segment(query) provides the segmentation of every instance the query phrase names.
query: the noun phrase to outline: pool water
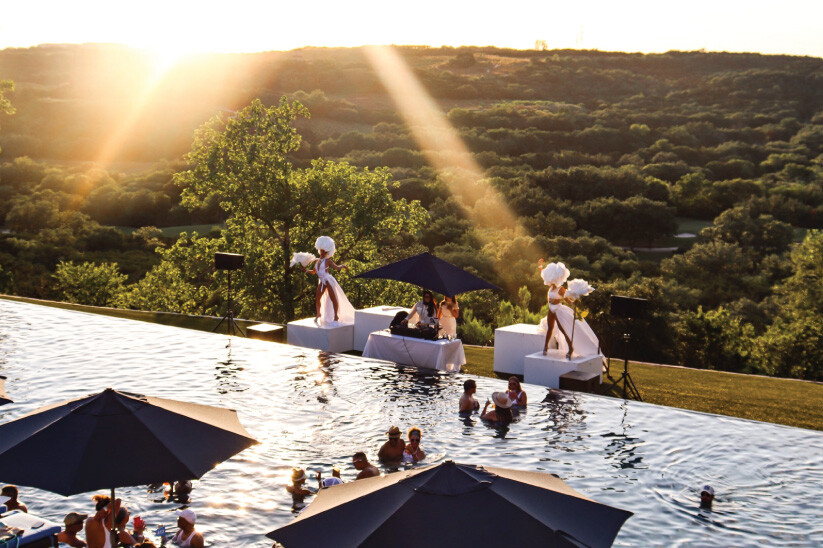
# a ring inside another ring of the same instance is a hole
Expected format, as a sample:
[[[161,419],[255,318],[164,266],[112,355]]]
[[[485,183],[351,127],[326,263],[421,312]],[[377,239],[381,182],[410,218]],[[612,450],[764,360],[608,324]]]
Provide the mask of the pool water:
[[[0,374],[8,376],[7,392],[17,403],[0,407],[0,422],[9,421],[45,404],[85,395],[109,388],[238,409],[241,422],[260,444],[244,451],[195,482],[191,507],[198,513],[198,526],[210,546],[271,546],[263,534],[294,519],[286,489],[291,467],[298,464],[329,475],[332,465],[340,465],[344,481],[355,476],[351,454],[364,449],[372,460],[390,425],[422,427],[427,464],[447,460],[556,473],[572,487],[598,501],[635,512],[616,538],[618,546],[740,546],[761,545],[806,546],[823,544],[823,433],[582,394],[563,393],[558,399],[543,403],[547,389],[524,384],[530,402],[526,411],[509,427],[495,428],[475,418],[461,418],[456,411],[466,374],[425,374],[384,363],[289,346],[0,300]],[[21,498],[32,512],[59,522],[68,511],[89,512],[91,493],[67,498],[31,488],[21,488]],[[160,502],[158,495],[137,487],[117,490],[134,515],[141,515],[152,528],[162,523],[174,531],[176,503]],[[698,509],[700,486],[709,482],[718,492],[713,512]],[[479,401],[506,386],[503,380],[476,377]]]

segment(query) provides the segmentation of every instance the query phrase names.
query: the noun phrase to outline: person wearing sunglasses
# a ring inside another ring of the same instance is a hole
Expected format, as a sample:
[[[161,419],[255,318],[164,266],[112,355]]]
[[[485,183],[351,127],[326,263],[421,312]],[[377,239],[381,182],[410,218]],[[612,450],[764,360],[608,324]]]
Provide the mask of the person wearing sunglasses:
[[[357,480],[381,475],[378,469],[368,461],[365,453],[361,452],[357,452],[353,456],[352,462],[354,467],[358,470]]]
[[[404,450],[402,460],[403,464],[412,464],[420,461],[425,458],[425,452],[420,447],[420,442],[422,437],[422,433],[420,429],[415,426],[408,431],[407,436],[408,442]]]

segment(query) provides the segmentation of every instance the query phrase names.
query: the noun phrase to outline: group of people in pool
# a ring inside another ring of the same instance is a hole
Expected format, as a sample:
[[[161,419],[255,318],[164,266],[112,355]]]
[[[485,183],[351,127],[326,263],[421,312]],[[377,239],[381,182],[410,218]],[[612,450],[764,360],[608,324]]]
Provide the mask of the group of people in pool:
[[[487,399],[480,415],[480,419],[496,423],[507,423],[512,421],[514,416],[513,411],[527,406],[527,393],[522,389],[519,378],[512,376],[508,379],[508,387],[506,391],[493,392],[490,399]],[[479,403],[474,396],[477,389],[475,380],[469,379],[464,382],[464,392],[459,399],[459,413],[464,414],[471,414],[480,410]]]

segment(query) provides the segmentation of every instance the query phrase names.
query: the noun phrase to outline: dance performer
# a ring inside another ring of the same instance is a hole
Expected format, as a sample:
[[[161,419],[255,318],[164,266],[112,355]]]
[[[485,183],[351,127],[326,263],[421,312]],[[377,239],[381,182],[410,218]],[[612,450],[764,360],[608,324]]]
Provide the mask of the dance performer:
[[[545,285],[549,286],[548,293],[549,310],[546,317],[541,322],[540,329],[545,331],[546,335],[543,354],[546,355],[551,341],[556,340],[559,350],[566,351],[566,358],[570,360],[574,352],[579,355],[595,355],[599,353],[599,340],[585,320],[576,320],[574,310],[565,304],[573,306],[574,301],[566,295],[566,289],[562,286],[568,278],[570,273],[563,263],[551,263],[543,267],[543,258],[539,262],[540,273]]]
[[[314,268],[310,271],[304,266],[304,271],[318,276],[318,286],[316,292],[316,323],[330,323],[335,322],[354,323],[354,309],[346,297],[342,289],[336,280],[329,272],[330,268],[335,270],[350,269],[345,264],[337,265],[332,259],[336,249],[333,239],[327,236],[322,236],[317,239],[315,246],[320,256],[314,262]]]

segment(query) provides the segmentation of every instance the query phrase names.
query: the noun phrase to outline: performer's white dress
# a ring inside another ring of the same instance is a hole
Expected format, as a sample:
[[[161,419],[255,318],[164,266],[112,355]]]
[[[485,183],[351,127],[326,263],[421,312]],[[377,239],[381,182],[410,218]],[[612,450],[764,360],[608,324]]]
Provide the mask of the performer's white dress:
[[[355,310],[348,300],[339,284],[336,280],[328,271],[328,267],[326,263],[326,259],[318,259],[315,265],[316,272],[318,276],[318,284],[323,288],[327,286],[331,292],[333,290],[337,298],[338,306],[338,323],[354,323]],[[334,306],[327,290],[321,297],[320,316],[321,323],[326,324],[332,324],[334,321]]]
[[[557,321],[563,328],[568,336],[572,339],[572,326],[574,325],[573,339],[574,355],[583,356],[600,354],[599,339],[585,320],[574,320],[574,311],[569,307],[563,304],[551,304],[551,301],[563,298],[558,289],[553,289],[548,292],[549,310],[556,315]],[[564,353],[568,353],[568,345],[564,336],[556,324],[549,340],[549,348],[554,348],[553,341],[558,349]],[[547,333],[548,325],[547,317],[541,320],[539,331],[543,334]]]
[[[456,329],[457,325],[456,319],[452,313],[451,309],[447,305],[443,304],[441,307],[441,316],[439,321],[440,329],[440,334],[445,336],[456,337],[457,335]]]

